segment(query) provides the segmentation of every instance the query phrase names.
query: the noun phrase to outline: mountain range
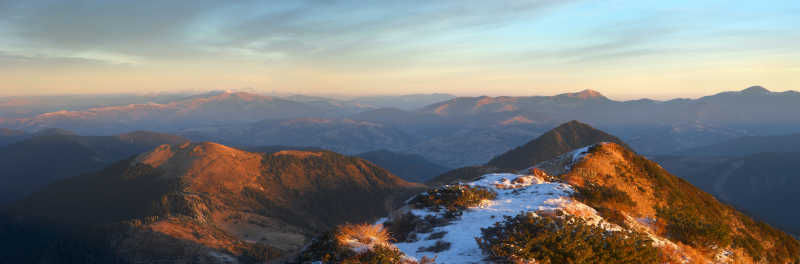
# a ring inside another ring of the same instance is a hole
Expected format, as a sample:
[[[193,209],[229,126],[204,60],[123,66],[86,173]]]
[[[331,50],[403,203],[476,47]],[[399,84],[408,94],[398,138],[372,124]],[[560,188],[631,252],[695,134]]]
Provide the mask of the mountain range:
[[[399,172],[405,166],[427,168],[423,158],[384,151],[363,153],[364,159],[309,147],[299,150],[278,146],[253,148],[253,152],[208,142],[191,143],[180,137],[144,132],[113,136],[78,136],[62,130],[47,130],[12,145],[24,153],[38,146],[54,156],[82,152],[44,146],[77,145],[105,156],[121,151],[120,142],[131,144],[155,144],[167,138],[180,142],[164,144],[79,175],[61,178],[0,210],[0,263],[39,263],[70,259],[74,262],[131,263],[152,262],[233,263],[292,262],[310,249],[319,249],[320,236],[346,223],[372,222],[379,218],[395,237],[395,243],[385,244],[410,257],[438,256],[436,263],[479,262],[494,253],[473,238],[489,239],[481,231],[527,210],[541,216],[566,215],[578,217],[609,232],[629,232],[646,236],[654,248],[639,251],[657,254],[664,263],[673,261],[739,263],[792,263],[800,252],[800,244],[793,238],[722,203],[710,195],[667,172],[664,168],[629,149],[616,137],[579,121],[570,121],[479,166],[466,167],[443,174],[428,182],[433,188],[422,194],[430,202],[411,197],[427,189],[425,185],[408,182],[375,164],[386,164]],[[455,193],[467,193],[474,188],[488,189],[498,196],[446,210],[425,206],[444,206],[459,198],[446,193],[460,182],[471,187]],[[761,193],[793,181],[783,176],[756,186]],[[754,179],[733,177],[723,185],[728,191],[747,186],[739,183]],[[768,198],[751,201],[766,208],[779,208],[781,201]],[[743,166],[742,175],[751,175],[756,167]],[[771,168],[787,164],[779,160]],[[783,220],[792,216],[784,210]],[[567,244],[577,241],[561,239]]]
[[[24,118],[46,113],[65,110],[72,111],[94,108],[134,104],[142,104],[150,102],[159,103],[165,103],[187,97],[187,94],[175,93],[160,93],[158,94],[147,94],[143,95],[133,94],[116,94],[64,95],[42,96],[24,96],[0,97],[0,118]]]
[[[0,126],[32,133],[40,129],[57,127],[88,135],[108,135],[137,130],[147,130],[181,135],[195,141],[213,141],[235,146],[292,145],[319,147],[350,155],[382,149],[420,155],[436,163],[455,168],[479,164],[524,143],[569,120],[582,120],[619,137],[639,153],[650,155],[667,154],[682,150],[718,143],[745,136],[762,136],[800,132],[800,117],[792,113],[800,111],[800,92],[772,92],[759,85],[739,91],[722,93],[694,99],[615,101],[593,90],[551,96],[451,97],[446,95],[418,95],[408,97],[445,100],[421,107],[381,108],[391,104],[371,105],[365,101],[302,96],[278,97],[241,92],[217,92],[176,98],[166,97],[150,102],[52,112],[22,117],[6,117],[0,121]],[[402,102],[401,97],[385,97],[387,101]]]
[[[163,132],[169,132],[187,128],[255,122],[267,119],[338,116],[362,111],[358,105],[342,105],[321,101],[302,103],[279,98],[241,92],[222,91],[188,97],[163,103],[152,102],[91,108],[80,110],[51,112],[23,118],[0,120],[7,124],[26,130],[36,130],[54,127],[62,128],[84,134],[107,134],[135,130],[155,130]]]

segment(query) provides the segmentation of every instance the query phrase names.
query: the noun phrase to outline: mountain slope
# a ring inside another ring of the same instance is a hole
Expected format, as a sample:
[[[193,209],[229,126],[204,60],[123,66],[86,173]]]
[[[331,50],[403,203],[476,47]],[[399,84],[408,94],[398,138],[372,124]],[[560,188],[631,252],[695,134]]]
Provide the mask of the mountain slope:
[[[800,183],[795,179],[796,171],[793,166],[799,162],[797,150],[800,145],[800,134],[791,134],[787,135],[757,136],[744,137],[730,140],[721,143],[679,151],[668,155],[655,156],[654,159],[676,175],[685,179],[715,196],[772,224],[789,230],[794,233],[800,233],[800,226],[794,220],[797,215],[791,210],[784,210],[784,208],[794,206],[798,201],[794,190],[800,187]],[[753,89],[750,93],[766,93],[762,90]]]
[[[376,123],[346,119],[310,118],[267,120],[241,126],[220,126],[209,128],[187,130],[179,133],[195,141],[219,141],[224,144],[231,145],[256,146],[284,145],[313,147],[330,150],[346,154],[353,154],[380,149],[395,149],[408,145],[416,139],[412,136],[394,127]]]
[[[578,121],[570,121],[521,146],[500,155],[494,158],[488,162],[488,166],[503,169],[523,169],[553,158],[567,152],[584,146],[601,142],[613,142],[618,144],[625,145],[620,139]]]
[[[396,175],[408,181],[417,182],[424,182],[449,170],[448,168],[442,166],[429,161],[419,155],[399,153],[386,150],[373,151],[356,154],[355,156],[365,159],[378,165],[390,171]]]
[[[118,163],[101,171],[65,180],[49,186],[15,205],[10,212],[13,216],[35,223],[66,225],[70,228],[85,226],[93,228],[122,225],[121,229],[101,229],[114,235],[105,241],[112,246],[105,251],[124,262],[151,262],[166,258],[175,261],[192,261],[203,259],[206,263],[231,262],[251,263],[275,258],[278,252],[292,252],[305,244],[309,236],[347,221],[365,221],[384,214],[396,203],[422,186],[407,182],[364,160],[323,151],[282,151],[270,154],[248,152],[213,143],[186,143],[181,145],[163,145],[151,151]]]
[[[141,131],[113,136],[78,136],[67,131],[51,130],[42,131],[27,139],[5,146],[0,147],[0,179],[3,183],[0,187],[0,205],[20,198],[56,180],[100,169],[117,161],[148,150],[162,144],[176,144],[189,141],[184,138],[172,135]]]
[[[455,98],[455,95],[445,94],[410,94],[408,95],[384,96],[369,96],[352,99],[351,102],[383,108],[395,108],[407,110],[413,110],[435,103]]]
[[[440,165],[433,163],[418,155],[399,153],[386,150],[376,150],[353,155],[371,162],[391,172],[401,178],[408,181],[415,182],[423,182],[448,170],[448,169]],[[273,146],[250,147],[245,149],[254,152],[274,153],[285,150],[324,151],[322,148],[308,147],[301,147],[273,145]]]
[[[741,137],[710,145],[683,150],[672,153],[670,155],[685,156],[744,156],[758,153],[773,152],[797,152],[800,148],[800,134],[788,134],[788,135],[754,136]]]
[[[0,128],[0,147],[3,146],[19,141],[28,137],[29,135],[23,131],[17,130],[8,129],[4,128]]]
[[[735,157],[705,156],[663,156],[655,157],[665,168],[724,201],[765,221],[796,234],[800,234],[800,225],[795,219],[800,216],[795,210],[785,210],[800,203],[796,191],[800,186],[800,181],[797,177],[795,165],[800,162],[800,152],[785,152],[783,153],[760,153],[744,156]]]
[[[635,260],[650,259],[643,263],[795,263],[800,260],[800,243],[789,235],[762,223],[757,222],[664,170],[657,164],[616,143],[602,143],[584,147],[539,164],[518,174],[506,173],[487,174],[475,181],[460,186],[438,187],[411,199],[408,204],[380,223],[397,239],[395,246],[407,255],[420,259],[424,256],[437,256],[436,263],[484,263],[493,260],[500,262],[560,262],[560,258],[570,259],[575,263],[642,263]],[[535,227],[534,222],[539,221],[566,221],[575,232],[564,232],[551,224]],[[597,227],[606,239],[581,237]]]

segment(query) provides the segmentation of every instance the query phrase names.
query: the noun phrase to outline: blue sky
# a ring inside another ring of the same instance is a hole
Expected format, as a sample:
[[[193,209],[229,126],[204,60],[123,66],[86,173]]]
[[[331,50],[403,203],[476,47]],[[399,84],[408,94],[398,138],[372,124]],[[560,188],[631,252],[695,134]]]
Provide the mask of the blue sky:
[[[592,88],[616,98],[655,97],[692,97],[724,90],[738,90],[757,83],[773,90],[795,90],[800,69],[800,5],[798,1],[354,1],[49,1],[39,0],[17,1],[0,0],[0,95],[143,92],[227,89],[247,89],[265,92],[350,95],[443,92],[465,95],[544,95]]]

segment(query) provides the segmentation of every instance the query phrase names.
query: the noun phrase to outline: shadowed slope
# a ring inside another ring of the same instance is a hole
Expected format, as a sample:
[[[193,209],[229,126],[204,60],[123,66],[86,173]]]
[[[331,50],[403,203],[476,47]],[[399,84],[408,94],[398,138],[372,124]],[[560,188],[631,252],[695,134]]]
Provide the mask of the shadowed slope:
[[[67,131],[51,129],[37,133],[30,138],[5,146],[0,147],[0,179],[3,183],[0,187],[0,204],[22,198],[29,193],[57,180],[100,169],[117,161],[148,150],[162,144],[177,144],[189,141],[184,138],[172,135],[142,131],[112,136],[79,136]]]

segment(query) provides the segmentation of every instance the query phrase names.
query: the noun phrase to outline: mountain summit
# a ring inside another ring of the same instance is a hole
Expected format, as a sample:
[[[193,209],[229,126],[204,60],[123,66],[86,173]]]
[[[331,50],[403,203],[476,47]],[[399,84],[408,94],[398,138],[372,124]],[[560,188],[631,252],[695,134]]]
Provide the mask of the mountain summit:
[[[594,90],[588,89],[582,91],[574,93],[567,93],[559,95],[560,96],[573,98],[584,99],[607,99],[607,97],[606,97],[599,92]]]
[[[496,157],[489,161],[488,166],[506,170],[517,170],[527,168],[540,162],[548,160],[574,149],[601,142],[613,142],[627,147],[619,138],[592,127],[584,123],[574,120],[563,124],[553,129],[539,137],[521,146],[511,150]]]
[[[315,234],[345,222],[370,220],[386,214],[392,208],[423,186],[405,181],[365,160],[325,151],[303,151],[285,150],[270,154],[249,152],[214,143],[162,145],[148,152],[118,163],[98,172],[70,178],[51,185],[11,207],[10,214],[30,225],[57,226],[70,230],[96,230],[109,235],[92,241],[105,246],[91,249],[131,263],[151,263],[166,259],[176,262],[209,263],[261,263],[299,249]],[[87,257],[76,251],[77,257]],[[24,247],[36,248],[31,245],[18,245]],[[10,237],[24,237],[23,233]],[[16,261],[22,263],[39,261]]]
[[[741,91],[741,93],[748,94],[767,94],[771,93],[769,90],[761,86],[752,86],[750,87],[745,89]]]

